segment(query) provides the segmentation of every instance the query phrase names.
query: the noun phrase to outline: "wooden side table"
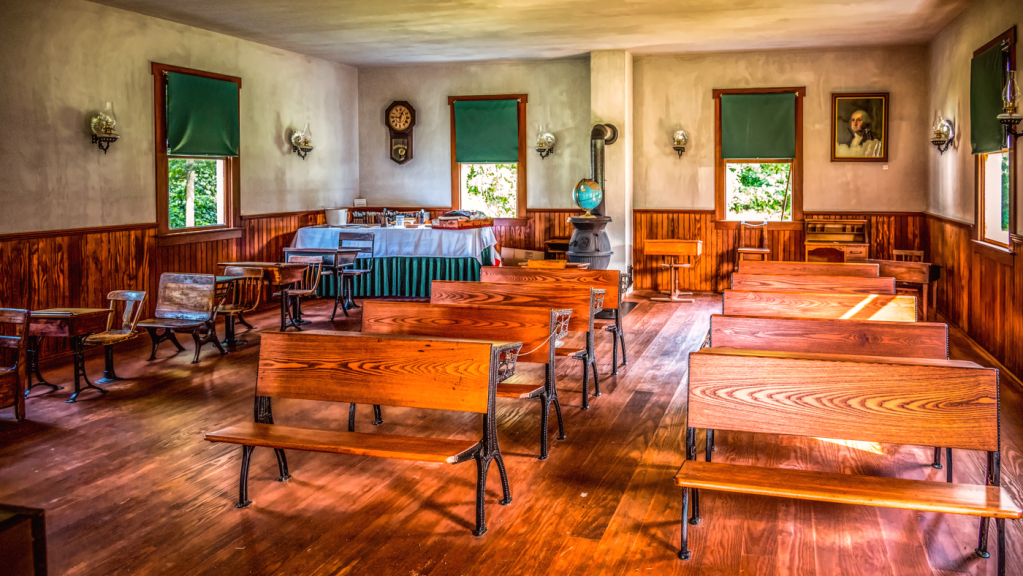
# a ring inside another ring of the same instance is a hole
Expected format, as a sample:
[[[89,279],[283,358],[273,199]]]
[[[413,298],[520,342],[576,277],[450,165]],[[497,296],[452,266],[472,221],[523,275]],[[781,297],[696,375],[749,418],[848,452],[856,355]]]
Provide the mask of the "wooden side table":
[[[669,298],[651,298],[652,301],[679,302],[693,302],[693,298],[681,298],[685,296],[692,296],[692,292],[683,292],[677,289],[678,285],[678,270],[692,267],[699,259],[702,254],[702,240],[666,240],[646,239],[644,247],[644,254],[648,256],[669,256],[669,262],[659,265],[663,268],[668,268],[670,272],[670,289],[661,293],[669,294]],[[683,263],[678,262],[678,258],[687,258],[687,262]]]
[[[88,380],[84,365],[84,338],[90,334],[102,332],[106,329],[107,317],[113,311],[107,308],[100,309],[82,308],[56,308],[30,312],[28,361],[29,365],[28,386],[25,393],[26,397],[34,386],[45,385],[56,391],[64,387],[45,382],[39,371],[39,339],[45,337],[68,338],[71,344],[73,356],[75,391],[66,402],[73,403],[84,390],[91,388],[106,394],[104,389],[97,387]],[[38,380],[37,384],[32,384],[33,373]],[[80,384],[83,379],[85,383],[84,389]]]

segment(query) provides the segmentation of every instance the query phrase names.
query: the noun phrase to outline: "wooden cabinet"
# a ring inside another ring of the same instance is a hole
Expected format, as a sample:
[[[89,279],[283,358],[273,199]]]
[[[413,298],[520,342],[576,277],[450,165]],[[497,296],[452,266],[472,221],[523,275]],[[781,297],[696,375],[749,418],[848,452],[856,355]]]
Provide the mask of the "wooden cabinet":
[[[807,219],[805,223],[805,253],[807,262],[853,262],[866,260],[870,257],[869,250],[869,222],[865,219],[853,219],[823,220]]]

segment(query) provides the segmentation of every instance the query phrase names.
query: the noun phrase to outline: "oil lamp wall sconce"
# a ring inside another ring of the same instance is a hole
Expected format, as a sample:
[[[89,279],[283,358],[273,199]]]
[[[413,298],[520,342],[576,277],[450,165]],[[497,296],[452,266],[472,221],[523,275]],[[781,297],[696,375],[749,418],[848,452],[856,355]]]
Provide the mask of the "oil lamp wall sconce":
[[[544,131],[543,126],[540,126],[538,130],[537,141],[535,150],[540,154],[541,159],[544,159],[551,154],[554,150],[556,139],[552,133]]]
[[[687,133],[679,127],[674,133],[672,139],[673,144],[672,148],[677,152],[679,160],[685,151],[689,138]]]
[[[933,126],[933,135],[930,141],[937,149],[941,155],[951,147],[955,147],[955,127],[952,121],[944,119],[939,113]]]
[[[1018,139],[1023,133],[1015,131],[1017,127],[1023,119],[1023,114],[1018,113],[1020,102],[1020,90],[1016,78],[1016,72],[1013,70],[1008,70],[1002,96],[1003,104],[1002,113],[997,116],[998,119],[1003,126],[1006,147],[1011,147],[1014,139]]]
[[[120,136],[115,129],[116,123],[116,119],[113,112],[111,102],[106,102],[104,110],[91,119],[90,124],[92,135],[92,143],[98,144],[98,147],[106,154],[110,145],[118,140]]]
[[[311,132],[309,123],[307,122],[304,128],[300,131],[294,131],[290,139],[292,146],[292,151],[300,156],[304,160],[309,152],[313,150],[313,146],[311,144]]]

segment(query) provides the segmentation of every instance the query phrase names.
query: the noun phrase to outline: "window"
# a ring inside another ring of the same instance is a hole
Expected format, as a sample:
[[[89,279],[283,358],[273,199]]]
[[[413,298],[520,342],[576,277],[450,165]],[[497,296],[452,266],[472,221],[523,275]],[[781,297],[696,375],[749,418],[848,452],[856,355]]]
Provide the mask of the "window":
[[[524,218],[526,209],[526,158],[525,131],[527,95],[458,96],[448,97],[451,113],[452,165],[452,209],[478,210],[496,218]]]
[[[1015,69],[1015,28],[1011,28],[975,51],[971,64],[970,91],[970,131],[971,151],[976,157],[976,240],[1011,250],[1011,234],[1015,232],[1013,212],[1015,206],[1014,159],[997,116],[1002,110],[1002,92],[1008,71]]]
[[[155,90],[157,212],[158,242],[162,245],[241,237],[239,181],[240,175],[239,93],[241,82],[239,78],[154,63],[152,67]]]
[[[735,228],[740,221],[769,221],[772,228],[799,228],[802,217],[802,101],[806,88],[792,88],[717,90],[713,91],[717,117],[715,199],[716,226],[720,228]]]
[[[981,154],[978,159],[979,167],[979,208],[981,240],[1008,247],[1010,243],[1009,231],[1010,197],[1010,170],[1009,165],[1010,153],[1008,149],[997,153]]]

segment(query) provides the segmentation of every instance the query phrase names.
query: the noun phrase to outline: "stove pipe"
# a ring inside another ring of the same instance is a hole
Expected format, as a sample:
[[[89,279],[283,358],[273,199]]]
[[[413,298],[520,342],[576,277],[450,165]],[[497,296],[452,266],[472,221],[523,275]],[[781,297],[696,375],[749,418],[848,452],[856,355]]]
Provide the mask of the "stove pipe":
[[[615,126],[610,124],[596,124],[591,131],[591,179],[599,185],[603,194],[600,204],[591,213],[597,216],[603,216],[605,212],[605,200],[606,196],[605,183],[605,146],[613,144],[617,140],[618,132]]]

